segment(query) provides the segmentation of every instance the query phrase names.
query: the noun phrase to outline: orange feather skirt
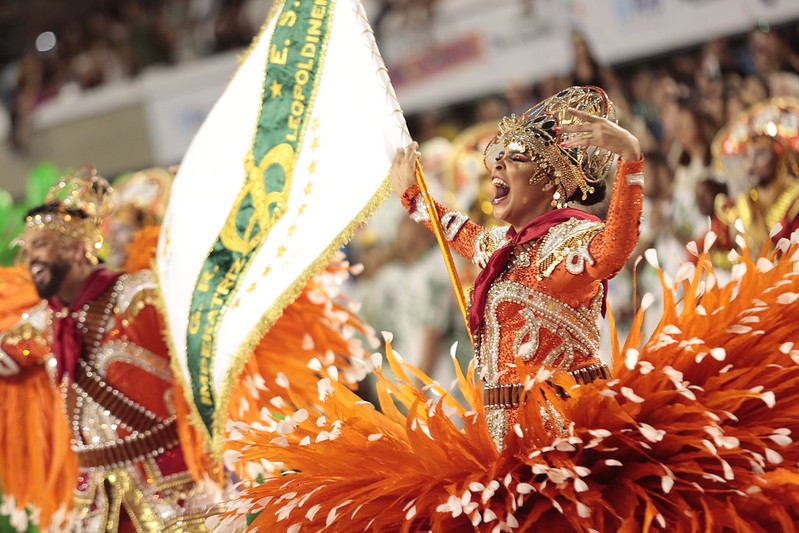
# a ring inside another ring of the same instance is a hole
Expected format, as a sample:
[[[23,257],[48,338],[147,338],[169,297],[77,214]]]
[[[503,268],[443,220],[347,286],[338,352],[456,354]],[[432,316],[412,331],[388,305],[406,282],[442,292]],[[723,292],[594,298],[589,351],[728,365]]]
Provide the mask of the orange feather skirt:
[[[744,251],[728,285],[719,287],[706,253],[680,269],[674,282],[661,272],[664,295],[663,319],[648,341],[642,338],[643,310],[638,313],[626,342],[613,344],[614,379],[571,388],[566,401],[549,392],[552,405],[569,422],[565,433],[547,432],[540,397],[559,379],[556,370],[518,366],[526,385],[517,422],[500,454],[489,436],[472,369],[457,381],[464,403],[392,354],[389,343],[385,358],[398,379],[389,379],[376,370],[379,409],[359,398],[333,374],[322,369],[317,398],[311,400],[288,389],[281,417],[268,417],[240,431],[235,446],[242,461],[266,461],[281,464],[284,474],[247,487],[217,524],[223,529],[242,525],[245,514],[259,513],[250,526],[252,531],[585,531],[589,532],[678,531],[795,531],[799,520],[799,312],[799,246],[783,241],[778,252],[756,259]]]

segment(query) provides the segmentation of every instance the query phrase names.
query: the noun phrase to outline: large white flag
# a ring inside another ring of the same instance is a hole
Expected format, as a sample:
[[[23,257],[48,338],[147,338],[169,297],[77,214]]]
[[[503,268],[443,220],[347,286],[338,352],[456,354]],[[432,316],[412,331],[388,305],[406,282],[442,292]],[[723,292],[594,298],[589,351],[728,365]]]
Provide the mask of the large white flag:
[[[157,261],[171,344],[177,359],[175,366],[198,419],[211,439],[221,436],[229,395],[248,353],[300,291],[305,283],[350,237],[355,228],[367,218],[388,192],[387,173],[396,148],[408,142],[405,123],[361,4],[356,0],[289,0],[278,5],[189,148],[176,177],[162,231]]]

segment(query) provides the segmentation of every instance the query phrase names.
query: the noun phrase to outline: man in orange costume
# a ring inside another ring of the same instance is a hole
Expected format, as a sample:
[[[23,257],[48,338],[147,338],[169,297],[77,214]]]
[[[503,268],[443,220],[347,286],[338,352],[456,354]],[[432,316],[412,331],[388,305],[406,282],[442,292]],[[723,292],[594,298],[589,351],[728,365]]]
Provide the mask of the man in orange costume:
[[[28,212],[21,241],[26,266],[43,301],[23,316],[22,321],[0,338],[0,374],[10,383],[31,373],[47,371],[51,385],[59,389],[68,428],[59,440],[57,431],[50,428],[52,444],[42,451],[54,455],[67,433],[78,467],[72,520],[74,531],[204,531],[205,510],[181,452],[173,406],[173,381],[163,336],[164,324],[155,303],[156,282],[147,270],[131,274],[113,272],[98,261],[97,253],[103,241],[98,226],[110,209],[108,183],[89,167],[83,167],[54,187],[45,204]],[[44,483],[52,477],[46,473],[43,480],[29,478],[28,483]],[[43,513],[41,526],[46,526],[50,513]],[[64,422],[54,415],[52,425],[56,427]],[[58,462],[52,459],[48,468],[59,469]]]

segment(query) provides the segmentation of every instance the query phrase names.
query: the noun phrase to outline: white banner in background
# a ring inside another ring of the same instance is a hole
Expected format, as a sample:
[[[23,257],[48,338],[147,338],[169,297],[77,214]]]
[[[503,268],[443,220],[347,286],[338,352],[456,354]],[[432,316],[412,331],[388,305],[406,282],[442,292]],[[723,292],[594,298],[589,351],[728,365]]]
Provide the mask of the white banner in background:
[[[764,23],[774,25],[799,19],[799,0],[510,0],[502,2],[479,0],[438,0],[428,17],[423,8],[394,9],[380,26],[381,46],[405,112],[430,110],[494,93],[501,93],[515,85],[539,82],[552,76],[570,73],[574,64],[572,31],[583,34],[594,57],[602,64],[615,64],[665,53],[706,42],[711,39],[743,33]]]
[[[799,18],[799,0],[573,0],[572,6],[574,19],[577,27],[586,34],[596,58],[606,64],[632,60],[706,42],[713,39],[741,33],[756,28],[759,23],[777,24]]]

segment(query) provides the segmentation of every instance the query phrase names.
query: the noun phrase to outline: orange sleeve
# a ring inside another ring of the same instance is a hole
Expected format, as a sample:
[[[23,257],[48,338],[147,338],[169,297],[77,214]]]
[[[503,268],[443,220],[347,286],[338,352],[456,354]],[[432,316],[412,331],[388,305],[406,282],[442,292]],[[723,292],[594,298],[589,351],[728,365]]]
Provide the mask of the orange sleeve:
[[[0,268],[0,376],[10,376],[18,374],[23,368],[41,365],[52,352],[42,330],[46,328],[47,318],[46,306],[37,294],[32,280],[26,269],[22,266]]]
[[[633,162],[619,161],[605,226],[589,243],[589,252],[594,259],[594,264],[585,266],[588,274],[595,279],[609,279],[616,275],[625,265],[627,260],[638,242],[643,201],[643,156],[639,161]]]
[[[469,260],[473,260],[477,250],[475,246],[480,246],[479,239],[483,238],[488,235],[488,230],[472,221],[464,214],[451,210],[435,201],[436,208],[446,240],[456,253]],[[401,196],[402,203],[413,219],[433,231],[433,227],[419,185],[412,185]]]

